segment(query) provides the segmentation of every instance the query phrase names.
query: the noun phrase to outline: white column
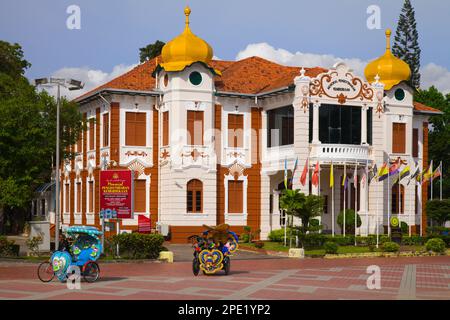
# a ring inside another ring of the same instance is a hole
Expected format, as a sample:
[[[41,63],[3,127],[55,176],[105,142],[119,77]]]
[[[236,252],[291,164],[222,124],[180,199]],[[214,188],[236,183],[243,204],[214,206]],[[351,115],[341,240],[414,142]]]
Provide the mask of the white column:
[[[361,109],[361,143],[362,145],[366,145],[367,143],[367,114],[368,108],[365,104]]]
[[[320,103],[317,103],[317,102],[313,104],[313,132],[312,143],[314,144],[318,144],[320,143],[319,138],[319,111]]]

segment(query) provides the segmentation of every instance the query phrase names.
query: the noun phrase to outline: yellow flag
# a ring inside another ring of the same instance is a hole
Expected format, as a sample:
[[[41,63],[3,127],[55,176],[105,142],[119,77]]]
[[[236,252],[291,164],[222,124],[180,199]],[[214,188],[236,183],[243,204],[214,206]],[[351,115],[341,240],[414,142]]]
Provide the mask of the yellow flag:
[[[330,174],[330,188],[333,188],[334,184],[334,172],[333,163],[331,163]]]

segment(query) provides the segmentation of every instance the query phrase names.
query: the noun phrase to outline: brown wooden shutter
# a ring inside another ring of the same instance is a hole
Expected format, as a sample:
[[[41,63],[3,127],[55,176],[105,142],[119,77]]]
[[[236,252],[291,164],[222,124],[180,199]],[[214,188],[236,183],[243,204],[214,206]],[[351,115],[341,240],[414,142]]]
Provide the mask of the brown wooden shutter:
[[[135,180],[134,183],[134,187],[135,191],[134,196],[134,211],[137,212],[145,212],[146,210],[146,181],[144,180]]]
[[[82,200],[81,202],[82,196],[81,183],[78,183],[76,184],[77,188],[77,212],[81,212],[82,211],[81,208]]]
[[[403,123],[393,123],[392,136],[393,134],[392,141],[392,152],[395,153],[405,153],[406,127],[407,126]]]
[[[236,119],[236,115],[233,114],[229,114],[228,117],[228,147],[232,148],[236,147],[235,135]]]
[[[239,115],[229,114],[228,117],[228,145],[229,147],[238,148],[242,148],[243,146],[243,115]]]
[[[128,146],[134,146],[135,144],[135,113],[127,112],[126,113],[126,117],[125,136],[125,144]]]
[[[78,153],[82,152],[82,137],[83,135],[82,130],[79,134],[79,137],[77,143],[77,151]]]
[[[63,211],[68,212],[69,212],[69,208],[70,194],[69,190],[70,186],[71,185],[67,184],[65,186],[65,210]]]
[[[104,147],[108,147],[109,145],[109,115],[108,113],[103,115],[103,145]]]
[[[232,180],[228,181],[228,213],[243,213],[243,181],[235,181]]]
[[[94,150],[94,141],[95,137],[94,132],[94,120],[93,118],[89,120],[89,150]]]
[[[193,145],[194,143],[194,127],[195,115],[195,111],[187,111],[187,132],[188,136],[187,139],[188,145]]]
[[[167,111],[163,113],[163,139],[162,143],[164,147],[165,146],[169,145],[169,112]]]
[[[94,185],[93,181],[89,181],[89,212],[93,212],[94,210]]]
[[[146,146],[146,113],[136,113],[135,130],[135,146]]]
[[[413,142],[412,149],[412,156],[414,157],[418,157],[418,147],[419,133],[419,129],[417,128],[413,128],[413,135],[412,144]]]
[[[190,181],[189,181],[187,185],[187,212],[192,213],[199,213],[203,212],[203,196],[202,198],[203,190],[203,185],[201,181],[195,179]]]

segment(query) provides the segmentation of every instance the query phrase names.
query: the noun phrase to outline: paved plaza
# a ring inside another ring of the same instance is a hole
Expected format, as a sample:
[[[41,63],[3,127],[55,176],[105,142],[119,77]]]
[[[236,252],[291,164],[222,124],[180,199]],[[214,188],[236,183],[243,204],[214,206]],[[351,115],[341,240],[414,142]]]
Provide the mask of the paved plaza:
[[[232,260],[231,274],[227,276],[220,274],[207,276],[200,274],[197,278],[192,274],[190,261],[176,262],[172,264],[156,262],[140,263],[101,263],[101,279],[93,284],[82,282],[81,289],[69,290],[66,285],[55,280],[50,283],[41,283],[36,275],[37,264],[4,262],[0,262],[0,299],[100,299],[104,300],[121,299],[167,299],[171,300],[186,299],[204,300],[209,299],[234,299],[238,300],[255,299],[439,299],[450,300],[450,257],[379,258],[359,259],[313,259],[295,260],[283,258],[267,259],[260,257],[253,259],[250,253]],[[366,268],[371,265],[378,265],[381,271],[381,290],[369,290],[366,285],[369,275]]]

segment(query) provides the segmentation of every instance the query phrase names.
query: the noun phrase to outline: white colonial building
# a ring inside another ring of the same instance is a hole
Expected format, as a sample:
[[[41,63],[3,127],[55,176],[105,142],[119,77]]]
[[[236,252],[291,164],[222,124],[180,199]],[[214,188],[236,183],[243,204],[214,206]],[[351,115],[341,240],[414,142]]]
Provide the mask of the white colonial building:
[[[136,230],[138,214],[151,217],[153,226],[157,223],[169,225],[173,242],[185,242],[187,236],[202,231],[202,224],[213,225],[228,223],[238,232],[248,225],[264,239],[271,230],[279,229],[285,221],[279,209],[278,198],[284,186],[285,161],[291,186],[305,193],[320,194],[326,198],[322,218],[324,232],[341,231],[334,221],[343,207],[356,208],[362,219],[359,234],[374,233],[378,224],[381,232],[388,223],[388,214],[397,214],[417,232],[425,219],[424,204],[427,189],[402,181],[400,188],[388,186],[388,181],[367,183],[361,182],[366,169],[399,159],[426,168],[428,160],[427,149],[428,117],[439,111],[413,102],[413,89],[408,86],[409,68],[404,62],[392,56],[388,45],[384,55],[367,66],[365,79],[358,77],[342,62],[330,69],[287,67],[256,57],[235,61],[212,60],[213,51],[207,43],[193,34],[189,27],[190,8],[185,8],[186,24],[184,32],[165,45],[161,56],[143,63],[127,73],[76,99],[89,126],[74,149],[77,157],[63,166],[61,200],[62,223],[66,225],[81,224],[100,226],[98,190],[99,171],[104,167],[135,170],[135,219],[121,221],[121,230]],[[320,168],[320,184],[316,187],[310,183],[312,171],[318,161]],[[307,158],[311,169],[304,186],[299,181]],[[345,166],[350,184],[345,193],[341,184]],[[331,162],[334,168],[335,187],[331,189],[329,182]],[[351,187],[356,165],[359,178],[357,188]],[[299,165],[292,176],[295,160]]]

